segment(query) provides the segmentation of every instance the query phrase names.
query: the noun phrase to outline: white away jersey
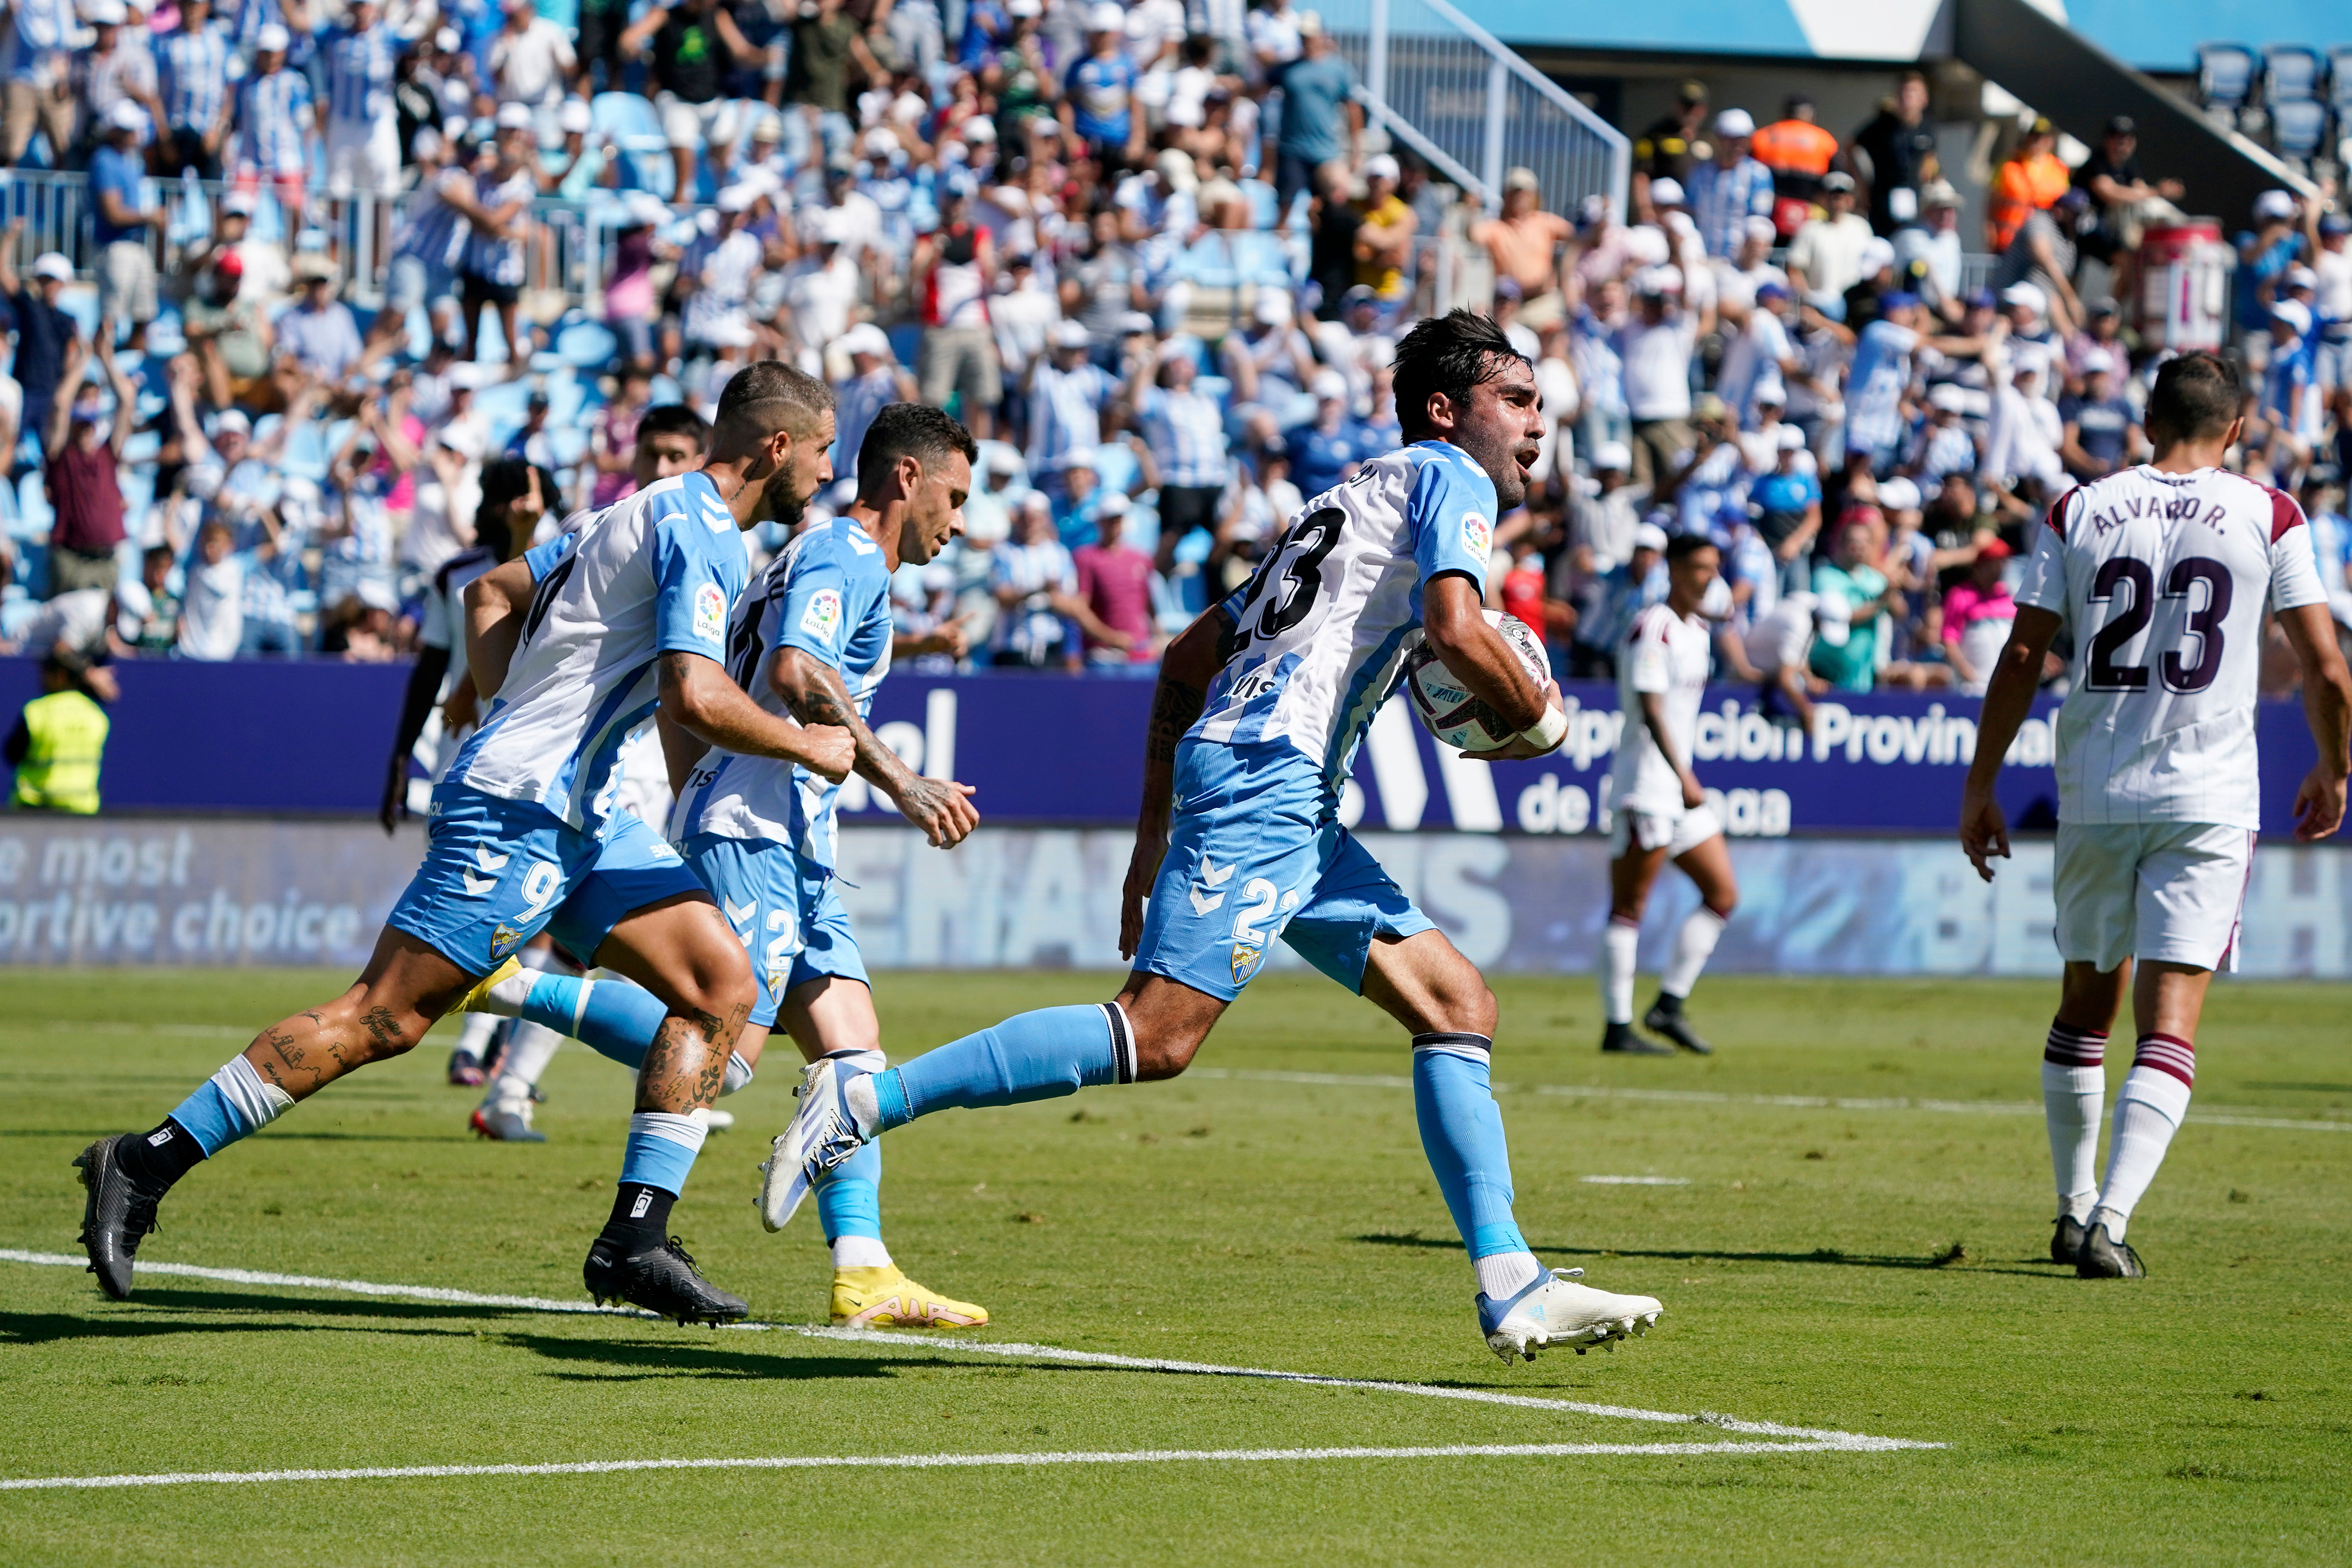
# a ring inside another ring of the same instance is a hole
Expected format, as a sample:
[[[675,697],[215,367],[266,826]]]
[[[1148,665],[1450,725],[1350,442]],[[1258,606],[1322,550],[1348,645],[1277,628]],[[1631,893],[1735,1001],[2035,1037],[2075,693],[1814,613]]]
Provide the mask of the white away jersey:
[[[765,677],[770,659],[780,647],[796,647],[836,669],[862,720],[889,668],[894,629],[888,593],[890,574],[881,548],[856,521],[845,516],[813,524],[790,542],[736,605],[729,636],[728,668],[737,681],[767,711],[790,720],[793,715]],[[790,844],[809,864],[830,868],[835,862],[835,807],[840,785],[793,763],[712,750],[695,769],[672,816],[670,837],[678,844],[698,834]]]
[[[2210,468],[2176,476],[2143,465],[2070,490],[2053,508],[2035,544],[2017,602],[2060,614],[2074,642],[2071,690],[2057,717],[2057,762],[2061,821],[2086,825],[2180,821],[2258,829],[2259,807],[2255,724],[2264,605],[2284,609],[2326,602],[2299,507],[2290,497],[2233,473]]]
[[[1461,448],[1433,439],[1388,452],[1365,462],[1352,478],[1310,500],[1276,550],[1223,606],[1234,619],[1231,650],[1189,738],[1228,744],[1281,741],[1316,762],[1334,793],[1340,787],[1361,734],[1396,686],[1409,637],[1421,625],[1423,585],[1445,572],[1465,574],[1484,594],[1497,501],[1491,478]]]
[[[449,780],[501,798],[539,803],[572,826],[596,832],[611,809],[619,752],[627,734],[657,703],[657,658],[665,652],[686,651],[723,662],[729,613],[748,575],[741,531],[711,481],[698,471],[665,479],[590,518],[583,527],[535,547],[526,554],[537,586],[500,695],[450,770]]]
[[[1692,744],[1709,666],[1710,637],[1704,620],[1678,616],[1661,601],[1640,610],[1617,660],[1620,711],[1624,715],[1624,731],[1612,764],[1612,801],[1614,808],[1674,816],[1685,809],[1680,780],[1643,719],[1641,695],[1660,695],[1668,739],[1686,766],[1693,759]]]

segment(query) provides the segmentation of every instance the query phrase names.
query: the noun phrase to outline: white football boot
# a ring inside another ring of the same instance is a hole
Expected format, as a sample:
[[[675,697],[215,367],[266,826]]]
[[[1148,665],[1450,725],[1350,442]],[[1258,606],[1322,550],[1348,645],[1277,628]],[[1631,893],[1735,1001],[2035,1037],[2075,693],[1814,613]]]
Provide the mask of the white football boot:
[[[841,1095],[847,1081],[865,1074],[845,1068],[839,1059],[828,1056],[808,1065],[795,1094],[800,1102],[787,1129],[772,1141],[771,1157],[759,1166],[763,1179],[759,1201],[763,1226],[771,1232],[781,1231],[795,1213],[818,1176],[848,1160],[866,1140]]]
[[[1555,1345],[1570,1346],[1580,1354],[1597,1343],[1613,1350],[1618,1340],[1648,1331],[1664,1309],[1654,1297],[1612,1294],[1573,1282],[1583,1274],[1582,1268],[1549,1269],[1507,1300],[1497,1302],[1482,1293],[1476,1299],[1482,1330],[1488,1346],[1508,1364],[1515,1357],[1533,1362],[1539,1348]]]

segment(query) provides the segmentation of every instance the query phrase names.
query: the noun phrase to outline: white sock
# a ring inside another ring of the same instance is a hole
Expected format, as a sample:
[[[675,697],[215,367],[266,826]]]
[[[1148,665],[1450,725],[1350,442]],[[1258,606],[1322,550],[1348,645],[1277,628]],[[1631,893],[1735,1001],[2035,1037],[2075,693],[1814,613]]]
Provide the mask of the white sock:
[[[735,1093],[753,1080],[754,1069],[739,1052],[730,1051],[729,1061],[724,1072],[722,1085],[719,1092],[721,1097]]]
[[[833,1265],[837,1269],[858,1268],[887,1268],[891,1266],[892,1258],[884,1242],[878,1237],[856,1236],[843,1236],[830,1243]]]
[[[539,973],[530,968],[523,968],[494,984],[484,995],[476,1011],[486,1016],[518,1017],[539,979]]]
[[[1606,1022],[1628,1025],[1632,1023],[1636,957],[1640,933],[1638,926],[1622,923],[1612,918],[1604,929],[1601,981]]]
[[[2058,1215],[2085,1222],[2097,1196],[2097,1144],[2105,1088],[2104,1059],[2106,1035],[2053,1022],[2047,1037],[2042,1072],[2046,1123],[2058,1201]]]
[[[2134,1064],[2116,1103],[2108,1165],[2091,1223],[2106,1225],[2113,1240],[2124,1240],[2128,1217],[2152,1181],[2191,1100],[2191,1084],[2181,1077],[2181,1067],[2194,1062],[2190,1047],[2167,1037],[2155,1036],[2140,1040]]]
[[[1474,1263],[1480,1291],[1491,1300],[1503,1301],[1517,1294],[1542,1275],[1543,1269],[1532,1252],[1519,1251],[1477,1258]]]
[[[478,1060],[486,1058],[492,1044],[492,1038],[500,1023],[499,1016],[484,1013],[465,1014],[457,1047]]]
[[[842,1091],[844,1101],[856,1124],[861,1135],[869,1139],[876,1135],[878,1126],[878,1107],[870,1074],[863,1074],[851,1079]]]
[[[563,1037],[551,1029],[530,1022],[515,1023],[500,1062],[500,1068],[483,1101],[485,1110],[501,1106],[513,1110],[528,1103],[532,1091]]]
[[[1670,957],[1661,978],[1661,993],[1679,1000],[1688,996],[1727,922],[1726,919],[1703,904],[1684,920],[1676,933]]]

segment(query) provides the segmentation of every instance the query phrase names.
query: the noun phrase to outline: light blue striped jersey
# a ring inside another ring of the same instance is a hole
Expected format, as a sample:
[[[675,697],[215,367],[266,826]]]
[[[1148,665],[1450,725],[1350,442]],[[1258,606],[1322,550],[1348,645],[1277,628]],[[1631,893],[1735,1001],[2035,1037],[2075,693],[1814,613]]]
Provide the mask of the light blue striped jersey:
[[[363,30],[341,25],[327,31],[320,40],[324,50],[330,122],[350,130],[369,127],[394,115],[393,84],[402,41],[390,26],[381,23]]]
[[[464,271],[496,285],[520,286],[525,277],[525,243],[522,237],[504,238],[469,230],[464,250]],[[503,177],[493,169],[474,175],[477,205],[493,215],[511,202],[534,200],[539,194],[535,175],[528,166],[520,166]]]
[[[309,80],[299,71],[282,67],[274,72],[246,78],[237,93],[238,159],[240,165],[269,174],[297,174],[306,167],[305,124],[312,101]]]
[[[617,760],[627,733],[656,709],[659,656],[682,651],[724,662],[728,616],[748,576],[748,561],[740,528],[712,482],[698,470],[658,481],[526,554],[537,586],[505,682],[484,721],[452,764],[449,778],[497,797],[537,803],[574,827],[595,832],[609,814],[620,775]]]
[[[1476,461],[1456,446],[1433,439],[1386,453],[1364,463],[1351,479],[1313,498],[1254,576],[1223,605],[1233,620],[1231,651],[1188,738],[1233,745],[1282,740],[1318,763],[1335,799],[1362,734],[1395,686],[1409,643],[1421,626],[1423,586],[1443,573],[1462,573],[1484,592],[1497,504],[1494,482]]]
[[[406,205],[405,222],[393,247],[396,256],[415,256],[435,268],[454,268],[470,232],[470,223],[459,211],[441,198],[441,190],[451,187],[470,197],[474,177],[463,169],[446,168],[416,187]]]
[[[192,32],[184,26],[157,42],[159,86],[168,128],[207,131],[221,115],[236,67],[232,42],[217,22]]]
[[[768,665],[779,648],[795,647],[835,669],[862,720],[889,669],[894,627],[889,601],[890,571],[881,548],[854,519],[844,515],[810,527],[793,541],[736,605],[730,630],[728,665],[738,682],[768,711],[790,718],[790,710],[767,679]],[[804,768],[780,760],[713,751],[694,772],[673,814],[670,837],[678,844],[698,834],[790,844],[810,866],[830,868],[836,862],[835,809],[839,785]]]

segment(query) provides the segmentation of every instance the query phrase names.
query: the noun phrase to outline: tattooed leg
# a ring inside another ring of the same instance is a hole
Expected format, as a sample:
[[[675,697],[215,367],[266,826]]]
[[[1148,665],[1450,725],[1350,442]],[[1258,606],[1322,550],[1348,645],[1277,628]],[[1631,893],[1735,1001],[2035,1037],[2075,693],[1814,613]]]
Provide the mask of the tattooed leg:
[[[344,1073],[412,1048],[440,1013],[462,994],[472,980],[436,951],[403,932],[386,930],[364,974],[341,997],[270,1026],[178,1107],[163,1124],[142,1137],[123,1139],[122,1163],[154,1187],[167,1186],[194,1163],[266,1125]]]

